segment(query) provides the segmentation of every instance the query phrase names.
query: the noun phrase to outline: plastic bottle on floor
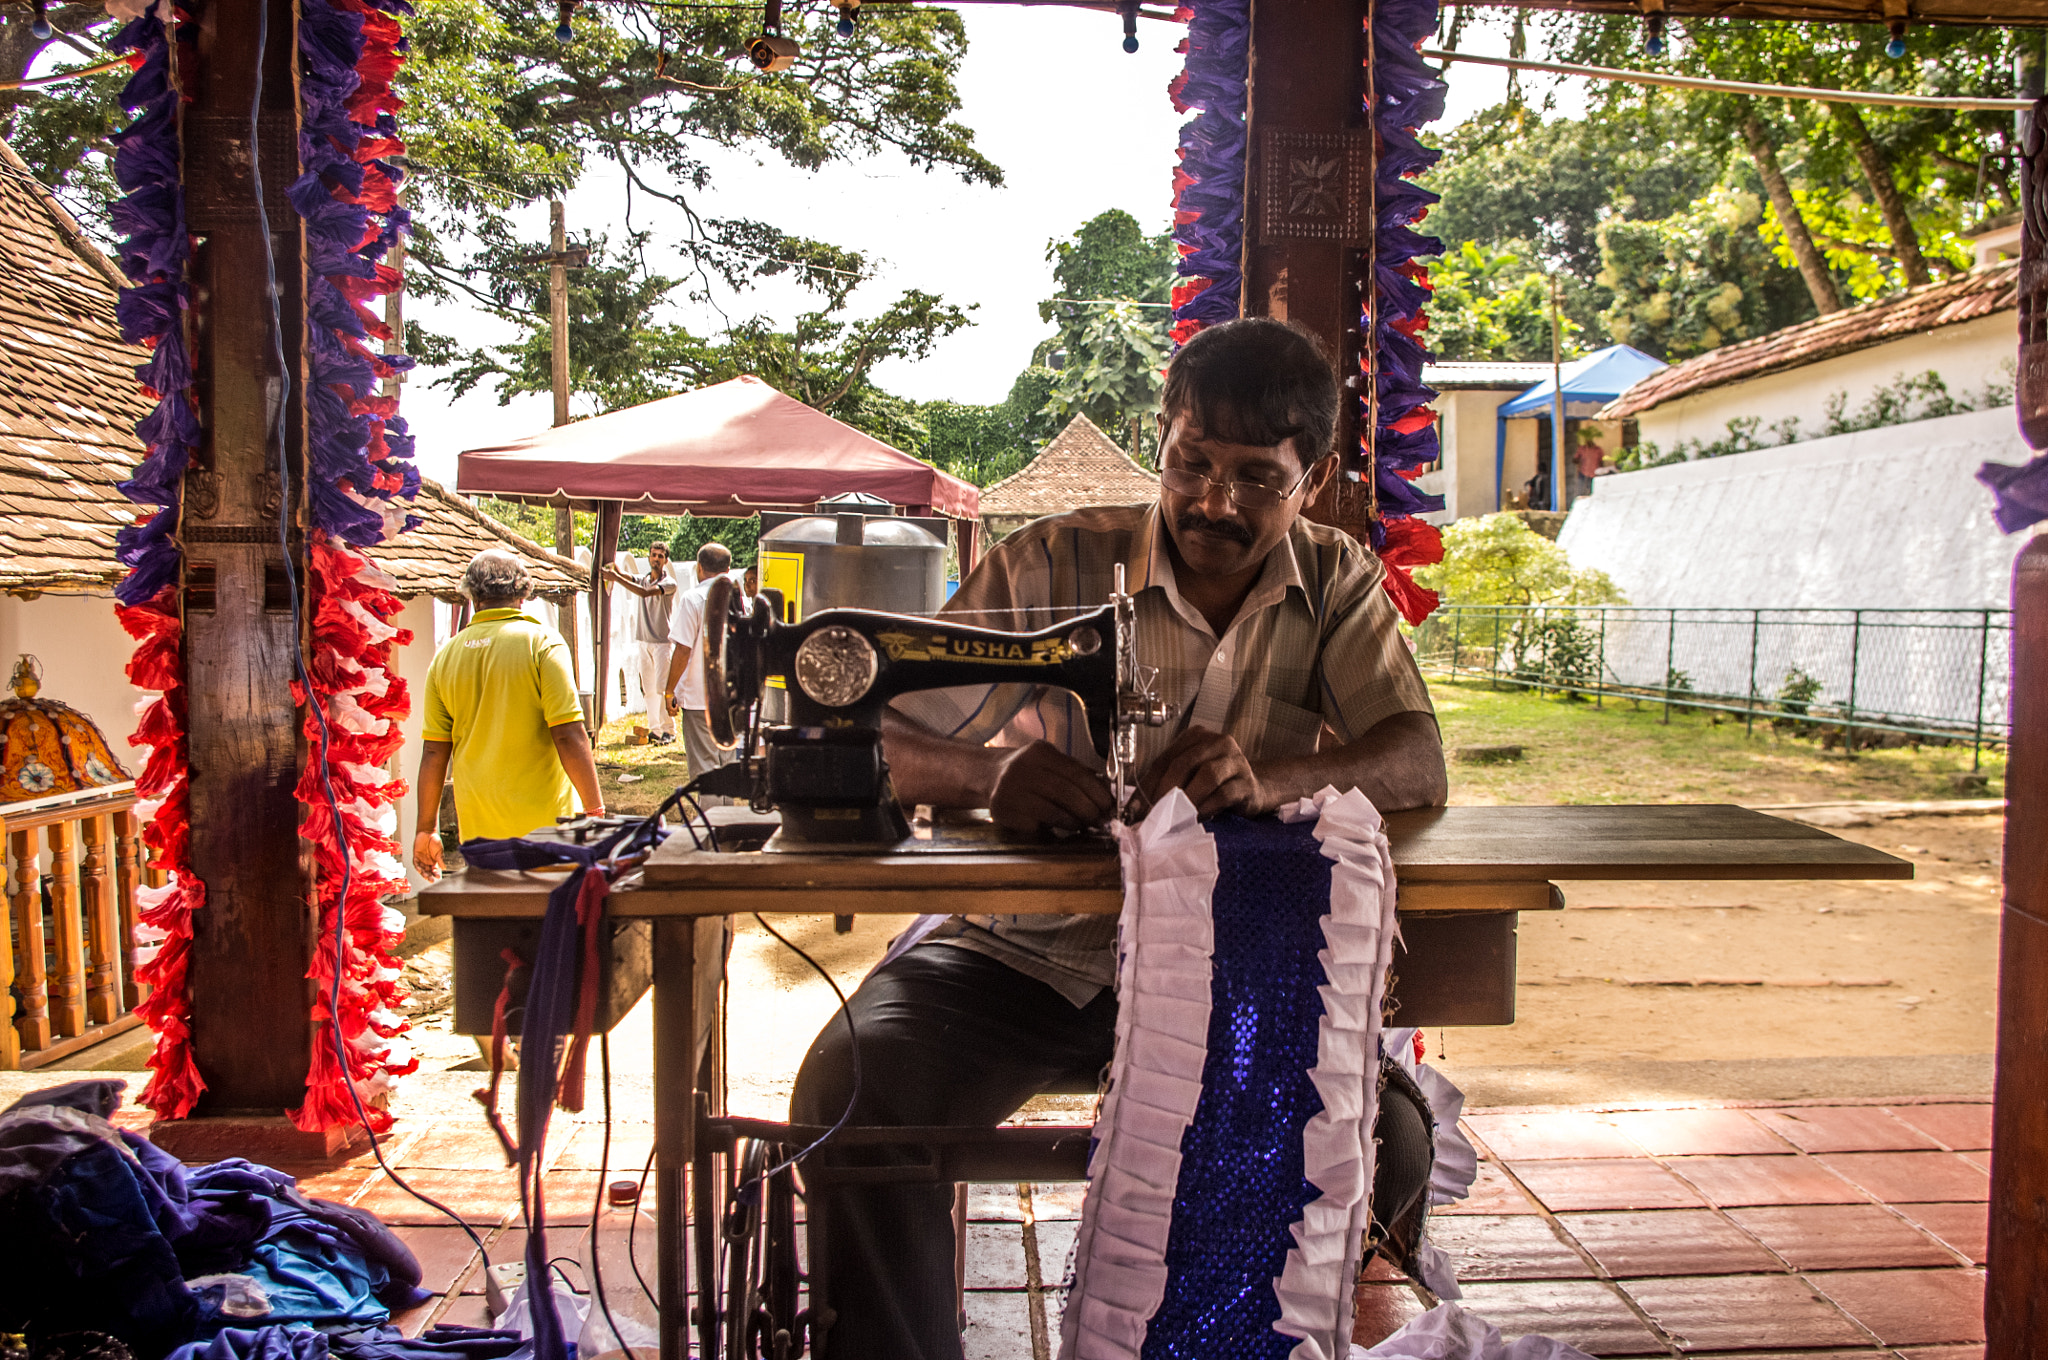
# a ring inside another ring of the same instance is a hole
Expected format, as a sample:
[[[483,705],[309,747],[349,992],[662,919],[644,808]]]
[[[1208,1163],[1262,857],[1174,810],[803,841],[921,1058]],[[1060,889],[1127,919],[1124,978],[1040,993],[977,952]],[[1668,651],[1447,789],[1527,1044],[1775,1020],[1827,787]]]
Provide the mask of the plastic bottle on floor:
[[[607,1185],[605,1207],[596,1224],[586,1231],[578,1254],[590,1302],[577,1343],[578,1360],[624,1360],[629,1347],[637,1360],[655,1360],[659,1349],[658,1306],[651,1294],[656,1290],[657,1229],[653,1215],[640,1205],[638,1182],[623,1179]]]

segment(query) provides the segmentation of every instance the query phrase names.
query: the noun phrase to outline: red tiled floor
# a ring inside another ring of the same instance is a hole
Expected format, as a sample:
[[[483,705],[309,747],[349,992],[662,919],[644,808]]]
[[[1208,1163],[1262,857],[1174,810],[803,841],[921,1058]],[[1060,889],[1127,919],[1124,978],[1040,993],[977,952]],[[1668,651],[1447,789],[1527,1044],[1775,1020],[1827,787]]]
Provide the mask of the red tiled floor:
[[[345,1202],[373,1178],[382,1174],[373,1166],[368,1168],[350,1167],[297,1177],[298,1188],[307,1196],[340,1203]]]
[[[1514,1163],[1513,1169],[1532,1193],[1553,1211],[1682,1208],[1702,1207],[1703,1202],[1689,1186],[1647,1158]]]
[[[1415,1292],[1405,1284],[1361,1284],[1356,1291],[1356,1310],[1352,1339],[1354,1343],[1368,1348],[1377,1345],[1426,1310]]]
[[[652,1126],[645,1124],[614,1124],[608,1162],[611,1171],[636,1179],[646,1164],[652,1145]],[[580,1125],[553,1165],[555,1169],[582,1170],[598,1170],[603,1149],[604,1130],[601,1125]]]
[[[1859,1203],[1867,1197],[1811,1158],[1795,1156],[1742,1156],[1673,1158],[1667,1164],[1696,1187],[1711,1202],[1724,1207],[1734,1205]]]
[[[1492,1323],[1509,1339],[1533,1333],[1546,1335],[1598,1356],[1667,1355],[1665,1347],[1608,1284],[1597,1280],[1477,1282],[1465,1287],[1461,1305]]]
[[[495,1265],[523,1260],[526,1243],[525,1229],[514,1227],[506,1230],[498,1236],[487,1240],[490,1261]],[[466,1294],[485,1294],[484,1272],[479,1269],[471,1272],[462,1280],[461,1291]],[[553,1231],[549,1236],[551,1255],[564,1255]],[[569,1254],[573,1255],[573,1242]]]
[[[1470,1214],[1535,1214],[1537,1210],[1524,1193],[1507,1177],[1495,1162],[1481,1162],[1469,1195],[1465,1199],[1431,1210],[1431,1216],[1456,1216]]]
[[[1935,1147],[1932,1140],[1905,1125],[1880,1108],[1857,1106],[1817,1106],[1788,1109],[1758,1110],[1753,1113],[1760,1122],[1807,1152],[1880,1151]]]
[[[592,1214],[598,1189],[598,1177],[596,1171],[552,1171],[543,1176],[543,1195],[547,1223],[552,1227],[559,1224],[587,1223]],[[507,1207],[516,1206],[516,1197]]]
[[[1743,1231],[1713,1210],[1669,1210],[1648,1212],[1561,1214],[1560,1223],[1612,1274],[1618,1277],[1682,1274],[1726,1274],[1783,1269],[1780,1262]]]
[[[1895,1353],[1905,1360],[1984,1360],[1985,1349],[1982,1344],[1903,1349]]]
[[[1964,1269],[1942,1270],[1892,1270],[1819,1273],[1809,1275],[1808,1280],[1887,1344],[1898,1346],[1982,1341],[1983,1272]]]
[[[414,1254],[422,1268],[422,1287],[436,1294],[445,1294],[454,1290],[476,1254],[476,1247],[467,1234],[456,1226],[403,1226],[394,1228],[393,1232]]]
[[[1954,1203],[1903,1204],[1895,1206],[1904,1215],[1976,1264],[1983,1265],[1986,1259],[1988,1228],[1988,1205],[1961,1201]]]
[[[516,1180],[511,1172],[421,1168],[401,1175],[413,1188],[439,1201],[471,1224],[495,1225],[517,1206]],[[381,1175],[356,1203],[390,1225],[442,1226],[448,1223],[446,1216],[424,1204]]]
[[[464,1326],[486,1328],[492,1326],[484,1298],[480,1295],[463,1295],[453,1301],[448,1310],[436,1320],[437,1325]]]
[[[1894,1202],[1983,1201],[1988,1198],[1988,1173],[1960,1155],[1942,1152],[1894,1152],[1886,1153],[1838,1153],[1815,1159],[1879,1199]]]
[[[1458,1280],[1528,1280],[1590,1277],[1595,1273],[1578,1253],[1559,1240],[1546,1219],[1534,1214],[1509,1216],[1468,1215],[1434,1220],[1428,1231],[1429,1240],[1450,1255]]]
[[[1483,1140],[1495,1158],[1506,1161],[1624,1157],[1638,1154],[1637,1147],[1601,1115],[1569,1111],[1519,1115],[1468,1115],[1463,1123]]]
[[[1786,1142],[1740,1110],[1713,1108],[1692,1110],[1618,1112],[1608,1116],[1615,1126],[1653,1155],[1717,1155],[1785,1153],[1793,1150]]]
[[[1864,1332],[1797,1277],[1784,1275],[1740,1275],[1736,1276],[1694,1276],[1622,1281],[1622,1287],[1687,1351],[1739,1348],[1852,1346],[1870,1341]]]
[[[1910,1106],[1894,1107],[1892,1112],[1899,1119],[1953,1149],[1960,1150],[1982,1150],[1991,1147],[1992,1106],[1987,1103]]]
[[[508,1164],[501,1145],[489,1128],[466,1125],[443,1125],[429,1130],[392,1163],[402,1174],[408,1168],[452,1169],[481,1171],[506,1169]]]
[[[1955,1265],[1953,1254],[1919,1230],[1879,1205],[1801,1205],[1729,1209],[1729,1217],[1798,1270],[1816,1270]]]
[[[435,1297],[410,1310],[393,1316],[390,1321],[407,1337],[414,1337],[424,1330],[443,1301],[440,1297]]]
[[[1990,1154],[1988,1150],[1962,1152],[1964,1159],[1989,1174],[1990,1166]]]

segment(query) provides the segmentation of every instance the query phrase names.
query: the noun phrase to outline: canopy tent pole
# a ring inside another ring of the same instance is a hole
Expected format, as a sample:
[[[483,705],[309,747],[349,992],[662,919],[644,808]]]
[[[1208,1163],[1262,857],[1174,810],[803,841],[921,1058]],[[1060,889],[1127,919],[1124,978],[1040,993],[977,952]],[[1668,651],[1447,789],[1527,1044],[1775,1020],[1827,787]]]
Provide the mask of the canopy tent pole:
[[[594,686],[592,713],[593,744],[605,721],[607,692],[609,688],[609,650],[611,629],[608,605],[609,593],[603,570],[615,558],[621,530],[623,503],[615,499],[598,502],[594,550],[591,571],[591,599],[593,638]]]

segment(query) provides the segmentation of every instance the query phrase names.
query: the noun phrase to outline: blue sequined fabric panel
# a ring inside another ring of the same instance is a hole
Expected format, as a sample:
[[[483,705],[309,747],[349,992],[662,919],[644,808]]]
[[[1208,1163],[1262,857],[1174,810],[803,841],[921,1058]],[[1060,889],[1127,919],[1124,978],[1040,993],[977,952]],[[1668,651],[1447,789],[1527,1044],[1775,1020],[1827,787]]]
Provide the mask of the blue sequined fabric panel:
[[[1230,818],[1210,824],[1220,860],[1213,906],[1212,1006],[1200,1100],[1181,1146],[1183,1160],[1166,1253],[1169,1278],[1163,1303],[1147,1327],[1142,1360],[1282,1360],[1296,1342],[1272,1330],[1281,1310],[1272,1286],[1294,1241],[1288,1230],[1319,1192],[1305,1179],[1302,1129],[1324,1107],[1307,1074],[1317,1061],[1318,1022],[1324,1010],[1316,989],[1327,980],[1317,958],[1330,891],[1330,862],[1321,855],[1311,824]]]

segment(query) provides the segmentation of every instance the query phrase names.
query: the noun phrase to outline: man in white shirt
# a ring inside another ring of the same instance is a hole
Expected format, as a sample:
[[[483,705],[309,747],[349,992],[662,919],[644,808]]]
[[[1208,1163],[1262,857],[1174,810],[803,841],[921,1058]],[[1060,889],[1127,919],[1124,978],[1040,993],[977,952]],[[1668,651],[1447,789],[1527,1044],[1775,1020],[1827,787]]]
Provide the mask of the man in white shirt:
[[[697,552],[696,584],[679,596],[671,616],[669,636],[673,644],[664,689],[670,713],[679,713],[689,775],[691,779],[731,761],[736,753],[719,748],[713,740],[708,723],[703,663],[698,653],[705,612],[705,605],[712,581],[731,569],[731,552],[721,544],[707,543]]]
[[[609,564],[604,573],[616,584],[640,597],[633,621],[633,636],[639,651],[639,678],[645,704],[650,743],[666,745],[675,741],[674,722],[665,697],[672,644],[670,638],[671,620],[679,583],[671,576],[668,544],[656,541],[648,547],[649,571],[641,577],[631,577]]]

